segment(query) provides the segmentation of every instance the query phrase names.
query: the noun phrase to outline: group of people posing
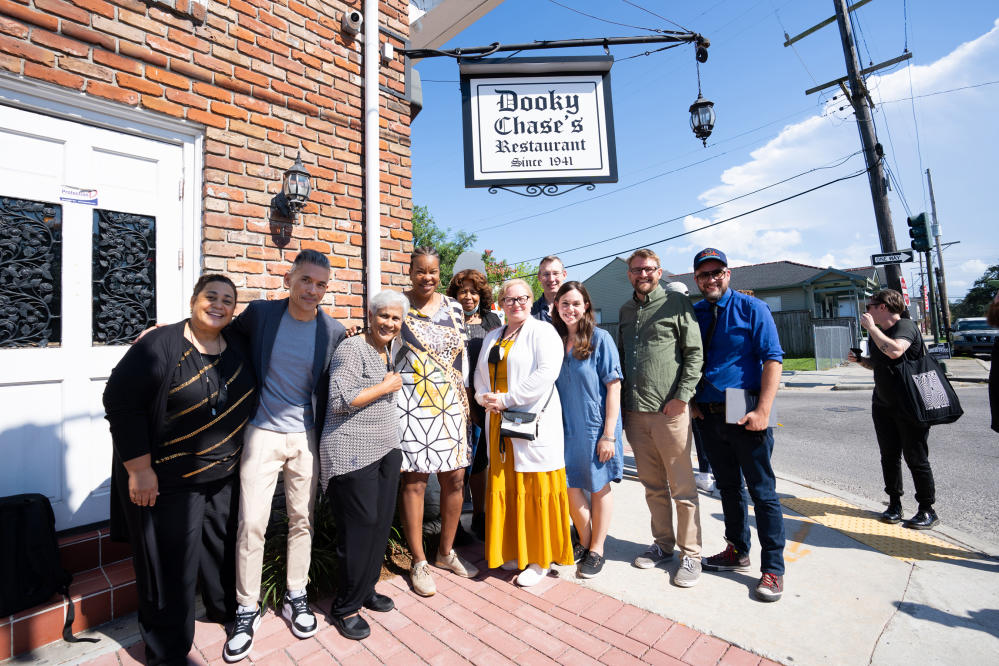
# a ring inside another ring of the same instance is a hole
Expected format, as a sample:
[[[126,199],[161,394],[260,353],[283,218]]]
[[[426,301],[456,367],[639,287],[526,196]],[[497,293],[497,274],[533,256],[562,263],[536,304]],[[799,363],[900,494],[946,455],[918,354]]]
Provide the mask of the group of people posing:
[[[702,570],[749,571],[748,498],[752,498],[762,552],[757,598],[773,602],[782,595],[784,530],[771,461],[770,411],[778,386],[783,355],[772,316],[763,302],[730,289],[727,258],[711,247],[694,256],[694,276],[705,299],[693,306],[687,296],[662,288],[660,259],[650,249],[637,250],[626,262],[634,296],[621,306],[618,342],[596,324],[589,295],[582,283],[570,281],[558,257],[545,257],[538,274],[545,293],[536,302],[526,281],[510,279],[497,290],[503,321],[492,310],[493,290],[480,270],[460,270],[440,294],[440,260],[433,248],[419,247],[411,254],[409,291],[384,291],[367,298],[367,328],[351,336],[320,307],[331,276],[328,258],[310,249],[300,252],[284,278],[286,299],[253,301],[235,318],[236,287],[225,275],[204,275],[193,288],[190,319],[151,330],[132,346],[110,376],[103,400],[114,444],[112,535],[131,542],[139,594],[139,622],[149,664],[184,663],[194,637],[195,590],[199,585],[208,619],[232,623],[222,655],[229,664],[248,656],[259,621],[264,544],[277,480],[282,476],[287,517],[287,589],[281,609],[296,637],[309,638],[319,627],[306,597],[317,489],[329,498],[336,530],[336,592],[328,617],[342,635],[359,641],[371,632],[360,610],[391,612],[394,601],[374,590],[397,506],[413,561],[409,576],[415,593],[429,597],[437,591],[430,565],[469,578],[479,571],[453,549],[468,480],[473,504],[471,531],[484,540],[487,566],[519,571],[515,582],[527,587],[542,581],[552,563],[576,566],[581,578],[600,574],[612,508],[611,484],[623,478],[623,432],[627,434],[651,515],[652,542],[632,563],[646,569],[681,556],[671,581],[680,588],[696,585]],[[699,506],[691,460],[692,420],[696,423],[722,499],[727,548],[702,560]],[[424,499],[430,474],[440,481],[441,533],[437,553],[423,552]],[[726,389],[745,390],[748,407],[736,424],[725,420]]]

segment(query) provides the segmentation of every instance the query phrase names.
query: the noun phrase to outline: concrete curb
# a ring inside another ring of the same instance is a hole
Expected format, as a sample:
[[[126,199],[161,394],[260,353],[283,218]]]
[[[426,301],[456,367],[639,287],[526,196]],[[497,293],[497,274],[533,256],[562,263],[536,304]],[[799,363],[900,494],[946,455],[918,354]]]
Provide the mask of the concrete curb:
[[[874,386],[873,383],[837,383],[831,387],[831,390],[840,391],[873,390]]]

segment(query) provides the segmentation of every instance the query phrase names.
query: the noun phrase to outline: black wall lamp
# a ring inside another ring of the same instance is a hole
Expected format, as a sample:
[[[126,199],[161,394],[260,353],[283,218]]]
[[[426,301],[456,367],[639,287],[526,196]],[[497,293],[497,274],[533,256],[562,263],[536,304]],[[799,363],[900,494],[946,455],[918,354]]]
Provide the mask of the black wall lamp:
[[[311,178],[309,173],[303,165],[299,152],[293,165],[283,174],[282,188],[280,192],[272,198],[271,203],[272,208],[285,218],[294,219],[307,203],[311,190]]]

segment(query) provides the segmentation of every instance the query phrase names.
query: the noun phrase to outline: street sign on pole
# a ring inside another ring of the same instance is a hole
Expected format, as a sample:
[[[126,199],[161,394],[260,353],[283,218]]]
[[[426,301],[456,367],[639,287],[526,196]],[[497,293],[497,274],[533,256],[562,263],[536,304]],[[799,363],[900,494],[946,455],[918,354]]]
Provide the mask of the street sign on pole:
[[[892,264],[908,263],[914,261],[914,255],[913,251],[909,249],[893,252],[871,255],[871,261],[873,266]]]

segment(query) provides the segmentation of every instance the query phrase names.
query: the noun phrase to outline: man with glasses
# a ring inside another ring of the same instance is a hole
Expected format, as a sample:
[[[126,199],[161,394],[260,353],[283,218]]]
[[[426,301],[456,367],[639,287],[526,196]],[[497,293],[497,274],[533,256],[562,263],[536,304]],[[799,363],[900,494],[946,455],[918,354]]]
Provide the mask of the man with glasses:
[[[689,401],[693,398],[702,365],[701,336],[690,300],[682,294],[665,291],[660,282],[662,271],[658,256],[650,249],[639,249],[628,259],[628,277],[634,288],[633,297],[621,307],[619,319],[619,349],[624,373],[623,392],[624,424],[627,438],[634,452],[638,476],[645,489],[654,542],[632,562],[635,567],[645,569],[673,559],[674,544],[681,548],[682,562],[671,582],[680,587],[693,587],[701,576],[701,534],[698,497],[691,460]],[[676,530],[673,523],[673,505],[676,509]]]
[[[873,294],[860,320],[861,326],[869,333],[869,356],[858,359],[851,351],[848,356],[849,360],[873,370],[875,383],[872,399],[872,418],[879,447],[885,490],[889,497],[888,507],[881,515],[881,521],[891,524],[902,522],[902,491],[901,460],[903,456],[912,476],[918,508],[917,513],[903,525],[913,529],[928,529],[937,524],[938,518],[933,508],[935,500],[935,484],[928,456],[928,436],[930,428],[908,421],[900,410],[898,398],[899,387],[891,369],[904,359],[916,360],[925,353],[922,336],[917,326],[911,319],[902,317],[906,310],[903,295],[895,290],[886,289]]]
[[[693,264],[695,279],[704,299],[694,306],[704,343],[704,375],[696,393],[693,417],[701,419],[699,426],[722,500],[727,546],[722,553],[703,559],[703,568],[713,571],[749,571],[750,534],[747,502],[742,488],[744,479],[753,503],[761,552],[761,578],[756,588],[757,599],[774,602],[782,598],[784,567],[783,553],[785,542],[783,516],[775,488],[775,477],[771,462],[774,441],[772,430],[768,425],[782,370],[783,353],[772,314],[764,302],[729,288],[730,274],[725,254],[715,248],[707,248],[696,254]],[[725,392],[729,388],[744,389],[757,405],[735,423],[726,423]]]
[[[551,311],[554,304],[556,294],[567,277],[567,273],[562,262],[557,256],[550,255],[543,258],[539,265],[538,277],[543,289],[543,295],[533,303],[530,314],[536,319],[552,323]]]

